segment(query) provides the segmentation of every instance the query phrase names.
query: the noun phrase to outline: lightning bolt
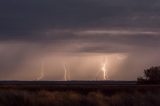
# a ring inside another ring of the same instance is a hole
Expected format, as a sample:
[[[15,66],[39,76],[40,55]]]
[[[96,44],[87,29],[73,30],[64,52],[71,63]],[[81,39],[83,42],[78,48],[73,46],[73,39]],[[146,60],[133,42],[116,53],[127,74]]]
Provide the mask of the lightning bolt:
[[[70,80],[70,74],[67,68],[67,65],[65,64],[63,65],[64,69],[64,79],[65,81]]]
[[[104,56],[101,69],[103,73],[103,78],[104,80],[108,80],[109,79],[106,66],[107,66],[106,58]]]
[[[41,80],[44,76],[44,62],[41,62],[41,69],[39,77],[37,77],[37,80]]]
[[[100,72],[103,74],[103,80],[109,80],[108,74],[107,71],[107,65],[106,58],[104,57],[102,62],[101,65],[101,70],[97,72],[96,77],[96,81],[97,79],[97,78]]]

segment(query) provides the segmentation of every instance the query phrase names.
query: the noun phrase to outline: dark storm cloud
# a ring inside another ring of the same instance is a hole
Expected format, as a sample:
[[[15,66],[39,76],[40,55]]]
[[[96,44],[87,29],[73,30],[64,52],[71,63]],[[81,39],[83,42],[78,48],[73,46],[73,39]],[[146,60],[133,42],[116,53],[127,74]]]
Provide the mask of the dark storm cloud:
[[[30,0],[26,1],[18,0],[0,0],[0,40],[25,40],[31,41],[51,39],[55,40],[61,38],[59,39],[64,39],[72,37],[74,35],[61,36],[63,35],[53,35],[53,37],[49,38],[46,37],[45,34],[48,30],[57,29],[77,29],[98,28],[110,28],[119,27],[130,28],[141,27],[154,29],[152,28],[158,28],[160,24],[160,7],[159,9],[160,2],[157,0],[140,0],[142,1],[136,0],[111,0],[113,1],[107,0]]]
[[[6,42],[11,41],[18,42],[38,43],[40,47],[41,46],[45,47],[48,45],[56,46],[74,43],[79,45],[87,43],[89,45],[85,45],[80,48],[75,48],[77,51],[92,52],[96,51],[101,52],[120,52],[129,51],[141,48],[153,48],[158,47],[160,40],[159,32],[157,32],[159,28],[160,22],[160,2],[157,0],[133,0],[83,0],[30,0],[26,1],[18,0],[0,0],[0,42]],[[78,34],[78,33],[87,31],[88,30],[96,30],[89,36],[84,33]],[[113,32],[107,33],[96,33],[96,31],[101,31],[102,30],[108,31],[113,30]],[[121,29],[125,31],[132,30],[128,33],[121,33]],[[148,34],[147,31],[154,32]],[[140,32],[136,32],[138,28]],[[116,30],[120,31],[115,33]]]
[[[151,34],[136,34],[131,32],[130,34],[122,34],[121,36],[121,33],[112,35],[110,34],[98,34],[84,35],[79,38],[81,41],[82,42],[87,44],[82,48],[79,49],[79,52],[91,52],[108,53],[113,53],[120,52],[118,53],[128,52],[132,52],[149,51],[155,51],[160,49],[159,44],[160,46],[160,37],[158,32],[157,35]]]
[[[146,65],[145,62],[148,65],[159,63],[158,57],[160,52],[160,33],[159,29],[160,25],[160,0],[0,0],[0,69],[0,79],[8,78],[13,79],[12,75],[14,72],[17,79],[16,73],[23,72],[21,68],[28,71],[28,63],[32,64],[32,61],[36,63],[44,57],[51,58],[52,55],[57,56],[56,52],[61,53],[65,56],[68,52],[74,55],[80,53],[88,53],[90,54],[95,53],[99,53],[99,55],[103,55],[100,53],[128,53],[128,57],[119,72],[120,80],[125,76],[120,73],[125,73],[127,77],[133,74],[134,79],[135,77],[134,72],[138,73],[139,69],[143,69]],[[34,68],[30,70],[34,72]],[[23,64],[27,64],[26,66]],[[133,68],[137,67],[137,69]],[[139,62],[137,61],[142,60]]]

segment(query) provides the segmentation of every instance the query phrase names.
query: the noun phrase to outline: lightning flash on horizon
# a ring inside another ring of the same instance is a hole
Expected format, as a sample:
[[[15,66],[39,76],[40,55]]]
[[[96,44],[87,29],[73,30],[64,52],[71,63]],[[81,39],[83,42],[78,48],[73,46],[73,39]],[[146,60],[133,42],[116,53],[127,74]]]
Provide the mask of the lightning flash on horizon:
[[[97,81],[97,77],[101,71],[103,75],[103,80],[109,80],[107,69],[107,64],[106,57],[104,57],[102,62],[101,65],[101,70],[97,72],[99,73],[96,74],[96,79]]]
[[[67,65],[65,64],[63,65],[64,69],[64,79],[65,81],[70,80],[70,74],[67,68]]]
[[[101,69],[103,73],[103,78],[104,80],[108,80],[109,78],[108,79],[108,74],[106,68],[106,64],[107,64],[105,56],[104,58]]]
[[[43,79],[44,75],[44,62],[41,62],[41,67],[40,65],[41,68],[39,76],[38,75],[37,80],[39,80]]]

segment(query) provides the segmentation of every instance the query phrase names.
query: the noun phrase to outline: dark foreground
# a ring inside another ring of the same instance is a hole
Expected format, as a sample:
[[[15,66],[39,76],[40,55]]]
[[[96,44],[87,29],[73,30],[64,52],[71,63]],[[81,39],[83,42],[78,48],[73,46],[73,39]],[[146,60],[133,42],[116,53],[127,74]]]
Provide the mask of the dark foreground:
[[[1,81],[0,84],[0,106],[160,106],[160,85],[142,85],[138,84],[134,81],[101,81],[71,81],[67,82],[61,81],[53,81],[55,82],[49,81],[16,81]]]

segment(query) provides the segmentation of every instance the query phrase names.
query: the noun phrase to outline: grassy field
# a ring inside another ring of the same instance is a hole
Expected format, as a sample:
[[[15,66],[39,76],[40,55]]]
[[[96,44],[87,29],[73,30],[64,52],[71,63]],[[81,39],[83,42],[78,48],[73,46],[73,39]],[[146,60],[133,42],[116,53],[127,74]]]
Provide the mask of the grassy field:
[[[47,85],[49,84],[43,85],[38,85],[31,84],[24,85],[26,84],[18,85],[12,85],[6,84],[4,85],[0,85],[0,106],[160,106],[160,85],[139,85],[133,84],[129,85],[125,84],[119,85],[121,84],[115,84],[105,85],[101,84],[97,85],[78,85],[80,84],[74,85],[70,84],[64,85],[63,84],[59,85]]]

